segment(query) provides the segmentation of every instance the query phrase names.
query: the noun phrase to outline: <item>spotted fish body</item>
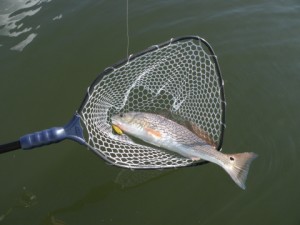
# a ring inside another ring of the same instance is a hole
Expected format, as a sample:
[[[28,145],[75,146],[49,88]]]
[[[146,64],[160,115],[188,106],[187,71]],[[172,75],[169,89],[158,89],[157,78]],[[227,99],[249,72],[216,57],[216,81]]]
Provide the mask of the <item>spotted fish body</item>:
[[[117,127],[126,134],[142,140],[148,143],[179,154],[187,158],[194,160],[198,160],[203,159],[214,163],[222,167],[242,189],[245,189],[245,183],[250,165],[253,159],[255,159],[257,155],[251,152],[232,154],[225,154],[218,151],[213,146],[209,144],[203,139],[199,137],[185,127],[160,115],[149,113],[134,112],[125,113],[123,114],[112,116],[112,124]]]

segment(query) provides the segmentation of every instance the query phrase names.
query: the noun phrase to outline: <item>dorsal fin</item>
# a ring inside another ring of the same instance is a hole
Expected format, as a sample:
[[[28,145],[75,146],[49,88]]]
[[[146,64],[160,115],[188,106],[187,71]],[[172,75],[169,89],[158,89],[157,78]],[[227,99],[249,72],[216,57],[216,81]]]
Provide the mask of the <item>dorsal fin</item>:
[[[200,138],[202,139],[210,145],[216,148],[217,144],[209,134],[194,123],[190,122],[185,123],[187,124],[187,128],[190,130]]]

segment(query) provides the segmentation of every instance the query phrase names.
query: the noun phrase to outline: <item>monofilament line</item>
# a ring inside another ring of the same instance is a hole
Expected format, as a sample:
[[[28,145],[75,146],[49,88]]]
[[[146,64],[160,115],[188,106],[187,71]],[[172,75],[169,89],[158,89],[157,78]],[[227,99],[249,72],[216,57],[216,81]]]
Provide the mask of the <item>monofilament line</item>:
[[[129,3],[129,0],[126,0],[126,24],[127,40],[127,59],[129,55],[129,5],[128,7]]]

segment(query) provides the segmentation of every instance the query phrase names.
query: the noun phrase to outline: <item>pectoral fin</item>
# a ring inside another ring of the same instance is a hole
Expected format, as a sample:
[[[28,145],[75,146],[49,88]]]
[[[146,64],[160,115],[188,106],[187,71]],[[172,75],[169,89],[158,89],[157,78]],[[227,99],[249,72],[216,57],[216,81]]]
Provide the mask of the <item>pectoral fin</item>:
[[[191,157],[191,160],[196,161],[198,161],[202,159],[199,157]]]

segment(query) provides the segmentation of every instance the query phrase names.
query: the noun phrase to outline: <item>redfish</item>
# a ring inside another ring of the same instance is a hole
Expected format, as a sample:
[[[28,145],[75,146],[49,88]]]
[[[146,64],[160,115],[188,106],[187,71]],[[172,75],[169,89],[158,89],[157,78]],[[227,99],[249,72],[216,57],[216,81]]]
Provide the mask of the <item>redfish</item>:
[[[202,159],[216,164],[222,167],[227,172],[237,185],[244,189],[246,188],[245,183],[251,162],[258,156],[254,153],[250,152],[231,154],[225,154],[216,150],[214,146],[211,145],[185,127],[175,122],[160,115],[149,113],[133,112],[115,115],[111,118],[112,124],[118,127],[121,131],[130,136],[132,136],[152,145],[171,151],[193,160],[198,160]]]

